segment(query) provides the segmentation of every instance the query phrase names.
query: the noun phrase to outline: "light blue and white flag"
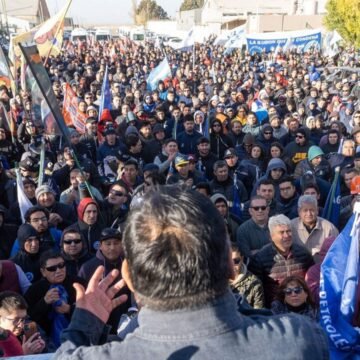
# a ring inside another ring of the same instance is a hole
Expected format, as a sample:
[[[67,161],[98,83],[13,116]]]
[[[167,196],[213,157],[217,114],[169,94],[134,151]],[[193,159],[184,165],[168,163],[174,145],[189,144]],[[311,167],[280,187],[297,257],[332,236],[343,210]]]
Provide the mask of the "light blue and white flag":
[[[147,79],[147,86],[148,90],[152,91],[156,89],[160,80],[163,80],[171,76],[171,69],[168,62],[167,58],[165,57],[160,63],[157,67],[152,70]]]
[[[17,196],[21,215],[22,221],[24,224],[25,222],[25,214],[29,208],[31,208],[33,205],[26,195],[24,191],[22,178],[18,169],[16,171],[17,192]]]

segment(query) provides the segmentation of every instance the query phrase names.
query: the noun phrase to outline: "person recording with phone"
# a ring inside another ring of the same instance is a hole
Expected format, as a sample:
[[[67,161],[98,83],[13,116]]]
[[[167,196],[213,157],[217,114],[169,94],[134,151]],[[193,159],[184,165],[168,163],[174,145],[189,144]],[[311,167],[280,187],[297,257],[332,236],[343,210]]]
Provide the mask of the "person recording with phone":
[[[5,357],[27,355],[41,353],[45,347],[45,342],[41,337],[37,329],[36,323],[32,322],[27,322],[27,303],[21,295],[11,291],[5,291],[0,293],[0,347],[2,350],[4,358]]]

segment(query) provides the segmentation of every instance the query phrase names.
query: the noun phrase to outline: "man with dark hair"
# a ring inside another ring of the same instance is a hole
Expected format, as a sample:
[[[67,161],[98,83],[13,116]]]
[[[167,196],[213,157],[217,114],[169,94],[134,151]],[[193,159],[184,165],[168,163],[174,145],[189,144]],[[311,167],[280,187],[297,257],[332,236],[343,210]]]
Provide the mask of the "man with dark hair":
[[[40,253],[50,249],[59,249],[60,240],[61,236],[61,231],[53,227],[50,227],[49,220],[49,211],[45,208],[41,206],[37,205],[30,208],[25,214],[25,219],[26,223],[30,224],[36,231],[38,235],[40,242]],[[16,239],[12,248],[11,255],[12,256],[16,255],[20,248],[18,239]]]
[[[31,337],[27,338],[24,337],[24,330],[27,314],[28,305],[22,296],[12,291],[5,291],[0,293],[0,347],[2,351],[2,356],[7,357],[41,353],[45,346],[45,342],[40,336],[39,332],[35,332]],[[22,338],[22,343],[18,340]]]
[[[210,141],[209,139],[205,137],[200,137],[197,142],[198,162],[202,171],[204,170],[206,177],[208,180],[212,180],[214,175],[213,172],[213,168],[216,161],[219,160],[216,155],[211,152],[210,145]]]
[[[25,298],[29,306],[29,313],[32,319],[37,322],[51,339],[56,347],[59,345],[60,332],[69,321],[74,308],[75,298],[75,291],[72,284],[76,281],[84,284],[81,278],[67,276],[65,261],[61,253],[55,250],[50,250],[43,253],[40,258],[40,270],[43,278],[33,284],[25,294]],[[55,322],[58,326],[53,326]]]
[[[290,220],[297,217],[297,203],[299,196],[296,189],[293,178],[289,176],[281,178],[278,184],[279,192],[279,197],[277,203],[277,213],[286,215]]]
[[[112,299],[122,286],[122,282],[112,285],[119,272],[115,270],[103,279],[103,268],[97,269],[86,290],[78,284],[75,285],[78,300],[71,324],[62,334],[63,343],[54,358],[85,358],[90,360],[104,358],[115,359],[121,354],[124,359],[156,359],[174,358],[189,359],[195,357],[200,359],[215,358],[240,358],[255,359],[265,352],[275,354],[278,359],[301,358],[328,358],[327,340],[318,325],[298,316],[274,317],[258,317],[244,316],[237,312],[237,304],[228,287],[229,278],[234,276],[233,262],[230,258],[230,248],[223,219],[209,199],[194,191],[185,191],[172,187],[164,187],[159,190],[146,194],[142,207],[133,209],[123,235],[125,258],[122,268],[123,278],[143,306],[139,314],[139,328],[121,343],[115,342],[102,346],[90,347],[99,343],[111,310],[126,300],[122,297]],[[279,350],[286,348],[286,352]]]
[[[184,154],[186,155],[191,154],[195,154],[198,140],[202,137],[201,134],[195,131],[194,130],[195,125],[193,116],[189,114],[184,117],[184,121],[183,122],[185,131],[180,133],[177,137],[177,141],[179,145],[179,151]]]
[[[118,230],[111,228],[104,228],[101,233],[100,238],[100,246],[95,257],[84,263],[80,269],[78,275],[88,283],[99,265],[103,265],[105,269],[105,276],[115,269],[121,269],[122,264],[124,257],[124,252],[122,244],[122,234]],[[131,306],[130,297],[130,291],[127,289],[123,289],[118,295],[124,294],[128,295],[128,302],[113,310],[110,316],[108,323],[112,329],[112,333],[116,334],[117,327],[119,323],[120,317],[123,313],[126,313],[128,308]],[[120,274],[115,280],[118,281],[122,278]]]

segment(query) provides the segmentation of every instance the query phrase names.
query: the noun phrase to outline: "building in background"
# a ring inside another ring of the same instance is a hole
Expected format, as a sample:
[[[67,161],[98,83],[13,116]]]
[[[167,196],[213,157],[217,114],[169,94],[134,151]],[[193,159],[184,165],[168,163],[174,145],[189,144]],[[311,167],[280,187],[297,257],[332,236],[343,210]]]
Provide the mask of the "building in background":
[[[212,32],[219,34],[224,30],[230,30],[246,23],[248,33],[259,32],[285,31],[316,28],[322,26],[322,19],[325,12],[325,6],[326,0],[255,0],[251,1],[247,0],[206,0],[202,8],[185,11],[178,11],[177,16],[178,30],[189,30],[195,26],[208,26]]]

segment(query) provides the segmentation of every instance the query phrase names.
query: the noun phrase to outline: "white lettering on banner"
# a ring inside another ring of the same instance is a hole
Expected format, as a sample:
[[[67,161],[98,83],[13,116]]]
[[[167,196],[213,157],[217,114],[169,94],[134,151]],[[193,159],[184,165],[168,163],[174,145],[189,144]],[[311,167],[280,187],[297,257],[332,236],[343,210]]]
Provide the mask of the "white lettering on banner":
[[[321,272],[320,283],[320,289],[319,293],[320,301],[320,314],[323,325],[330,339],[334,344],[338,348],[345,351],[351,350],[351,347],[346,339],[342,337],[342,334],[338,332],[338,331],[332,322],[328,305],[327,294],[325,289],[323,276]]]

